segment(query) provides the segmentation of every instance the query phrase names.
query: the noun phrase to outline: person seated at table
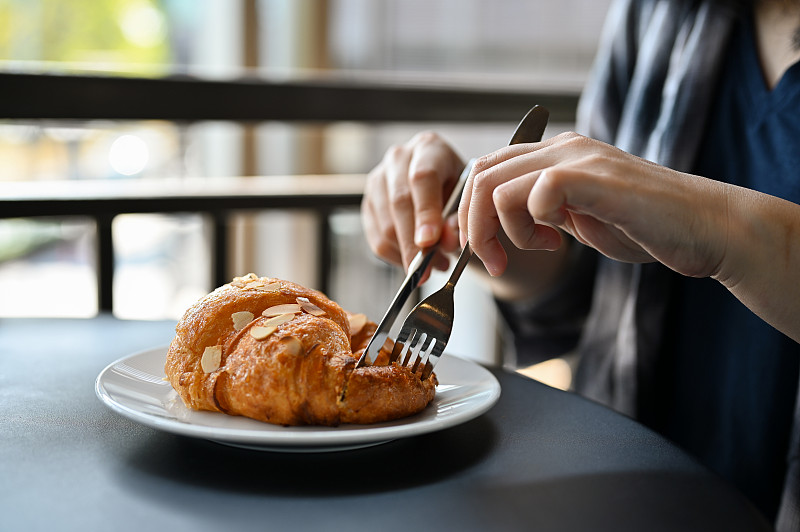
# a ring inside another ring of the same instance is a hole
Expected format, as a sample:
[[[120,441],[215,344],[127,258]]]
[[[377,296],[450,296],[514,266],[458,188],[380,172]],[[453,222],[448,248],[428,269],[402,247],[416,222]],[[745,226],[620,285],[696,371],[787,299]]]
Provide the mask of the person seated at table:
[[[506,147],[478,159],[467,183],[457,218],[442,220],[441,207],[465,163],[440,135],[427,131],[389,150],[368,178],[361,212],[368,243],[378,257],[406,267],[418,249],[441,240],[443,250],[452,252],[468,241],[490,275],[485,277],[513,334],[517,365],[525,365],[571,349],[581,357],[573,384],[574,390],[640,420],[672,439],[742,490],[780,531],[800,528],[800,405],[797,400],[800,359],[800,56],[800,1],[764,0],[736,3],[684,0],[618,0],[610,8],[595,65],[580,102],[575,132],[539,142]],[[447,258],[439,256],[435,266],[446,268]]]

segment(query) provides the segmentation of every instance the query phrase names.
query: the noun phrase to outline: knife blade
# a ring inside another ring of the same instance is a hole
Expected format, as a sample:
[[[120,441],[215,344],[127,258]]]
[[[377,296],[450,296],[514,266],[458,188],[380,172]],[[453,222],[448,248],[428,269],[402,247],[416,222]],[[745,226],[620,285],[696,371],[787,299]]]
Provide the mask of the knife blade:
[[[418,252],[410,264],[405,278],[359,360],[356,367],[361,367],[368,363],[372,363],[387,339],[391,329],[400,311],[410,296],[419,285],[422,278],[438,248],[438,243]],[[509,145],[530,142],[537,142],[541,140],[549,118],[549,112],[543,107],[537,105],[530,109],[519,123],[512,136]],[[475,159],[471,159],[462,171],[458,180],[442,212],[442,217],[446,218],[457,211],[465,183],[474,165]]]

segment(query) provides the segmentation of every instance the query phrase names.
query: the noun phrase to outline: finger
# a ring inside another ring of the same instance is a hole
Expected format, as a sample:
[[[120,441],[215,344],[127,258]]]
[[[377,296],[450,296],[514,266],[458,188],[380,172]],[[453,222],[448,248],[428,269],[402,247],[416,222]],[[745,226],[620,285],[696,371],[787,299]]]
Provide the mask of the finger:
[[[414,218],[413,201],[408,180],[408,171],[411,158],[411,151],[405,147],[394,147],[387,151],[385,168],[388,203],[388,208],[387,212],[391,218],[402,259],[403,266],[407,268],[418,249],[415,245],[413,240],[414,226]]]
[[[446,219],[443,227],[441,237],[439,241],[439,249],[446,253],[456,253],[460,251],[459,238],[458,218],[457,214],[453,214]]]
[[[609,186],[608,179],[604,180],[606,186],[599,186],[597,177],[578,169],[553,167],[542,172],[534,185],[528,198],[527,205],[530,214],[536,219],[569,229],[566,225],[569,220],[567,215],[569,210],[580,212],[594,217],[606,222],[615,223],[608,216],[608,212],[613,213],[616,209],[609,209],[608,198],[612,198],[619,196]]]
[[[473,186],[473,195],[469,206],[467,228],[468,240],[472,250],[484,264],[487,271],[490,275],[495,276],[501,275],[507,265],[507,256],[504,249],[497,238],[497,234],[500,228],[500,221],[489,195],[487,202],[486,194],[482,193],[482,187],[479,179]]]
[[[556,229],[537,223],[528,210],[528,197],[541,172],[534,172],[502,184],[495,188],[493,195],[493,199],[500,223],[508,238],[517,248],[530,250],[537,249],[556,250],[561,244],[561,237]]]
[[[612,258],[633,262],[646,262],[653,259],[637,241],[629,236],[630,226],[628,219],[637,209],[634,201],[611,177],[599,178],[593,173],[571,168],[552,168],[543,172],[532,189],[528,202],[529,213],[535,218],[557,226],[574,236],[577,240],[594,248]],[[648,216],[633,214],[634,219],[644,219]]]
[[[542,142],[511,145],[500,149],[476,160],[472,171],[466,183],[459,210],[459,227],[464,228],[469,226],[468,220],[470,209],[470,205],[474,197],[475,176],[481,175],[481,179],[485,181],[486,190],[490,191],[500,183],[521,175],[548,167],[558,162],[558,153],[554,148],[562,142],[563,135]],[[467,234],[462,234],[460,238],[463,247],[467,239]]]
[[[387,240],[377,233],[377,231],[369,229],[370,225],[364,225],[365,229],[365,237],[370,248],[377,257],[389,263],[402,266],[402,256],[399,247],[394,244],[397,240]],[[361,209],[369,209],[366,206]]]
[[[469,220],[469,210],[471,202],[473,186],[473,182],[476,170],[474,164],[467,178],[465,184],[459,204],[457,216],[459,231],[459,241],[462,248],[466,245],[468,237],[467,228]]]
[[[441,235],[442,227],[443,189],[446,183],[454,181],[452,163],[442,157],[442,148],[440,143],[421,143],[414,151],[409,166],[408,177],[413,204],[415,221],[414,240],[415,245],[420,248],[430,246],[436,243]]]
[[[495,276],[502,274],[507,264],[507,256],[503,247],[497,237],[501,224],[494,201],[493,195],[497,187],[529,173],[529,169],[538,170],[542,164],[548,164],[547,157],[542,157],[534,144],[512,146],[489,155],[476,163],[468,181],[469,186],[463,198],[459,213],[461,228],[466,227],[467,235],[461,235],[462,244],[466,238],[476,255],[481,259],[490,275]],[[513,157],[505,159],[507,154],[519,154]]]
[[[518,144],[506,147],[476,159],[472,169],[465,183],[461,201],[459,205],[459,227],[464,228],[468,227],[468,220],[470,205],[472,199],[474,182],[475,175],[485,171],[512,158],[516,157],[531,149],[531,145],[525,144]],[[467,240],[466,232],[462,231],[460,238],[462,248]]]
[[[381,259],[394,264],[401,265],[402,259],[395,231],[390,217],[386,215],[388,211],[388,203],[385,180],[381,167],[377,167],[368,177],[365,187],[364,199],[361,205],[361,216],[366,240],[373,253]]]

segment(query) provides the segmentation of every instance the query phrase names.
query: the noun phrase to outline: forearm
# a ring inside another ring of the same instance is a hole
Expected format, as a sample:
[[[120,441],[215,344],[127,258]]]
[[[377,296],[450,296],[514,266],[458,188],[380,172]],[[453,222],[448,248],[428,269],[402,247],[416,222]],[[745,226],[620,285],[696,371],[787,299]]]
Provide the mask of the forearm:
[[[729,185],[726,189],[727,210],[726,253],[713,277],[725,286],[744,304],[757,315],[794,340],[800,342],[800,205],[771,196]]]

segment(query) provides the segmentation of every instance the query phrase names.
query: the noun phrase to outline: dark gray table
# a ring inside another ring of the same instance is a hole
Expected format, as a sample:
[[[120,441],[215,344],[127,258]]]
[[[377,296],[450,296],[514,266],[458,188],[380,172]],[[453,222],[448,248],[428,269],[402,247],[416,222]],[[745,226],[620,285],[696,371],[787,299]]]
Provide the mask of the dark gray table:
[[[131,422],[108,410],[94,395],[94,379],[108,363],[136,351],[167,343],[172,337],[174,323],[125,321],[105,316],[90,320],[0,319],[0,530],[192,530],[462,530],[655,531],[770,530],[767,524],[741,495],[656,434],[633,421],[596,404],[501,370],[493,370],[502,385],[502,398],[490,412],[459,427],[356,451],[316,454],[287,454],[249,451],[160,432]]]

